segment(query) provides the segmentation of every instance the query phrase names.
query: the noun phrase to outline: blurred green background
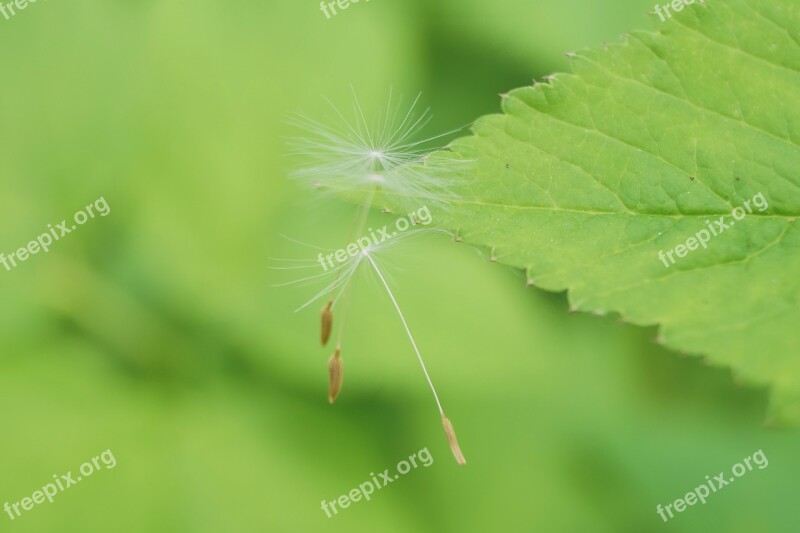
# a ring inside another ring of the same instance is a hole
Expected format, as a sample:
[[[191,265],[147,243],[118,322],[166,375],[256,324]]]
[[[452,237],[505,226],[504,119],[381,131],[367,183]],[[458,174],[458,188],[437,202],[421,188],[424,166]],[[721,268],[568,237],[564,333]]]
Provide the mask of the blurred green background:
[[[8,254],[102,195],[111,207],[111,215],[94,220],[10,272],[0,269],[0,411],[0,504],[19,500],[108,448],[118,462],[13,521],[0,513],[0,531],[124,532],[317,531],[791,532],[800,530],[795,500],[800,468],[798,431],[768,429],[762,421],[769,391],[737,383],[730,373],[658,348],[654,332],[618,323],[614,318],[568,314],[565,297],[525,288],[522,274],[489,263],[474,250],[445,238],[416,242],[399,257],[402,269],[393,273],[400,299],[469,462],[464,469],[454,463],[425,381],[386,295],[369,282],[356,285],[345,341],[345,384],[336,406],[327,405],[327,350],[318,346],[318,305],[296,315],[293,310],[312,295],[303,287],[275,288],[288,273],[268,269],[272,258],[306,258],[313,253],[280,235],[335,248],[345,239],[355,209],[309,192],[286,178],[293,162],[285,157],[288,111],[316,117],[327,109],[323,97],[347,105],[354,87],[367,108],[384,105],[390,87],[410,98],[420,91],[435,117],[428,134],[454,128],[499,109],[497,94],[568,67],[562,52],[614,41],[626,30],[657,26],[646,14],[653,0],[619,0],[612,4],[582,0],[371,0],[326,19],[315,0],[37,2],[0,24],[4,97],[0,99],[0,251]],[[426,446],[435,461],[329,519],[319,507]],[[761,448],[770,462],[664,524],[655,507],[667,504]],[[375,212],[373,226],[390,220]]]

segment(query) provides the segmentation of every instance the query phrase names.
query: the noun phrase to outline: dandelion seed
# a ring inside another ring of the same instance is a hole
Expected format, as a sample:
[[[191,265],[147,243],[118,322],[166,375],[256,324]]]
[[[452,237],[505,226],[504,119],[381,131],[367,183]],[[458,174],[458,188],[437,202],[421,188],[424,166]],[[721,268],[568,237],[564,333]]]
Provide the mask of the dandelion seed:
[[[442,412],[442,421],[445,433],[452,452],[458,464],[462,466],[466,464],[466,460],[461,450],[455,434],[453,426],[449,419]]]
[[[332,310],[333,300],[329,300],[328,304],[324,307],[321,313],[321,342],[322,346],[325,346],[329,340],[332,328],[333,316]]]
[[[294,177],[310,181],[316,187],[353,198],[367,198],[362,204],[347,243],[351,243],[363,233],[368,213],[378,195],[391,196],[393,204],[421,201],[444,209],[455,197],[452,177],[472,162],[458,159],[455,155],[443,153],[430,154],[432,142],[459,130],[418,141],[412,140],[430,120],[429,110],[417,112],[418,96],[406,111],[402,111],[402,102],[393,107],[391,91],[385,114],[371,128],[355,95],[353,105],[355,120],[349,120],[336,106],[328,102],[335,115],[329,124],[302,117],[295,117],[293,121],[307,136],[290,140],[294,155],[304,156],[309,163],[294,173]],[[365,266],[377,275],[396,310],[431,390],[443,423],[446,437],[457,462],[462,466],[466,463],[455,436],[453,426],[447,418],[413,335],[384,273],[374,257],[413,235],[431,230],[410,230],[389,240],[365,247],[334,268],[292,283],[301,283],[327,280],[326,285],[301,307],[298,311],[325,297],[330,298],[320,314],[322,346],[327,345],[332,332],[334,308],[339,304],[344,308],[337,311],[338,335],[335,351],[328,360],[329,380],[329,403],[334,403],[341,391],[343,377],[342,342],[353,278]]]
[[[402,111],[402,98],[395,105],[390,91],[388,106],[380,119],[370,126],[354,93],[353,108],[354,119],[349,118],[332,103],[328,101],[333,113],[327,123],[301,116],[293,116],[289,121],[307,135],[289,140],[292,155],[304,157],[305,164],[291,175],[310,182],[316,187],[338,193],[370,193],[375,187],[401,201],[407,199],[446,204],[455,197],[452,191],[452,175],[470,162],[448,157],[425,158],[432,150],[434,142],[463,128],[420,140],[413,140],[432,118],[428,109],[418,111],[419,95],[406,111]]]
[[[341,350],[338,346],[330,358],[328,363],[329,377],[329,390],[328,399],[330,404],[333,404],[341,391],[343,380],[343,361],[341,357]]]
[[[461,465],[465,464],[464,456],[459,447],[452,425],[445,415],[441,402],[406,318],[388,281],[387,276],[379,262],[378,257],[395,248],[405,241],[426,234],[443,233],[452,238],[452,233],[440,229],[425,228],[410,230],[391,239],[367,247],[338,267],[338,270],[331,269],[314,278],[320,280],[328,277],[325,287],[300,307],[298,311],[323,298],[328,298],[328,303],[322,308],[321,317],[323,342],[327,342],[331,333],[333,311],[337,305],[345,305],[339,321],[337,348],[328,361],[329,379],[329,402],[334,403],[341,391],[343,379],[343,361],[341,357],[341,346],[350,291],[355,275],[365,267],[376,275],[382,287],[386,292],[395,309],[414,351],[433,396],[443,423],[446,437],[457,463]]]
[[[377,264],[370,254],[365,251],[364,255],[368,260],[374,269],[387,292],[398,314],[420,363],[422,369],[433,395],[443,422],[446,436],[457,463],[462,466],[467,463],[459,447],[452,424],[445,415],[440,401],[419,350],[404,316],[395,297],[384,276]]]

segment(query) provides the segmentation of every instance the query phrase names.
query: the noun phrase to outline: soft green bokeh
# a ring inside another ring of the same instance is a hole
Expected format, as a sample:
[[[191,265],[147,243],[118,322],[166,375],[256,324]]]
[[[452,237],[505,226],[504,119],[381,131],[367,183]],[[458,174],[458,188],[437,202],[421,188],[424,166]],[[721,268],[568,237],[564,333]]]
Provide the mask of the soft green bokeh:
[[[294,132],[283,121],[289,111],[318,117],[328,109],[323,97],[347,105],[353,86],[367,109],[383,105],[390,88],[411,97],[420,90],[436,116],[429,133],[456,127],[499,108],[498,93],[566,67],[561,52],[613,39],[624,30],[653,25],[643,14],[651,4],[633,0],[600,10],[588,1],[478,2],[439,0],[361,2],[327,21],[314,1],[240,2],[36,2],[0,26],[3,61],[0,142],[0,252],[9,254],[101,195],[112,209],[10,272],[0,269],[2,355],[0,385],[4,437],[0,442],[0,503],[17,501],[109,448],[118,466],[98,473],[13,521],[0,513],[3,532],[414,531],[705,532],[790,532],[800,527],[792,502],[800,467],[797,433],[762,427],[768,392],[734,384],[729,373],[662,350],[651,341],[656,332],[568,311],[565,297],[524,288],[524,277],[442,237],[412,243],[394,256],[397,293],[469,462],[461,469],[453,461],[422,373],[388,299],[373,280],[361,278],[355,290],[344,347],[345,389],[334,407],[327,405],[326,350],[318,346],[318,306],[297,314],[291,312],[311,295],[305,287],[272,287],[295,274],[267,269],[271,258],[306,258],[314,252],[280,236],[335,248],[346,238],[354,209],[290,183],[284,138]],[[655,510],[761,448],[771,462],[664,525]],[[319,501],[332,500],[426,446],[434,464],[417,469],[329,520]],[[375,212],[370,224],[381,225],[392,219]]]

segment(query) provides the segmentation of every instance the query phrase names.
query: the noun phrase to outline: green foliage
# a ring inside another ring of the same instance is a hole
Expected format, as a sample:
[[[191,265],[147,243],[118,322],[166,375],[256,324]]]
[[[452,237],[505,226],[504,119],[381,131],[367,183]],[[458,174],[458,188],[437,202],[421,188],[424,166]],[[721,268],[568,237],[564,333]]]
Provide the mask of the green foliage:
[[[660,325],[659,341],[678,351],[705,356],[712,364],[727,365],[747,381],[773,386],[772,419],[800,422],[800,306],[800,227],[795,222],[800,212],[800,103],[796,98],[800,75],[800,7],[793,1],[740,1],[700,4],[674,15],[659,33],[633,32],[624,43],[580,53],[574,57],[574,74],[556,76],[551,82],[514,90],[503,98],[503,115],[484,116],[474,125],[474,136],[458,140],[451,146],[456,157],[476,160],[460,192],[462,197],[446,222],[465,242],[486,246],[499,262],[525,269],[532,284],[553,291],[568,290],[572,309],[602,314],[618,312],[624,320],[641,325]],[[709,224],[719,235],[665,260],[658,258],[700,232],[710,233]],[[752,211],[739,221],[731,217],[732,209],[748,205]],[[762,195],[770,205],[754,207]],[[725,231],[715,222],[724,216]]]

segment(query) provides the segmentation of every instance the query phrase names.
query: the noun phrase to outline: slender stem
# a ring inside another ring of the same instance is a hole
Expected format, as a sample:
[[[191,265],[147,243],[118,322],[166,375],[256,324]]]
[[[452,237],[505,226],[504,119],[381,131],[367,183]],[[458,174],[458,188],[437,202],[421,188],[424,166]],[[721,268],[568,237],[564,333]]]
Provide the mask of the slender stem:
[[[376,192],[377,187],[374,187],[370,192],[367,202],[363,207],[363,211],[357,225],[354,225],[354,231],[351,231],[350,242],[363,231],[370,208]],[[349,306],[350,288],[351,284],[348,281],[345,287],[344,286],[343,300],[342,304],[344,307],[338,329],[337,340],[337,348],[341,349],[341,343],[343,335],[347,310]]]
[[[440,414],[444,415],[443,409],[438,397],[419,350],[401,310],[389,286],[377,265],[368,252],[365,252],[364,255],[369,261],[375,270],[388,293],[391,300],[397,312],[414,349],[426,378],[436,401]]]
[[[341,342],[343,335],[349,302],[349,294],[351,283],[349,278],[345,283],[342,296],[344,309],[341,314],[341,321],[339,322],[337,338],[337,349],[341,350]],[[352,269],[353,274],[355,272],[361,261],[360,256]],[[352,278],[352,273],[350,275]]]
[[[357,230],[354,236],[352,236],[351,241],[358,237],[363,231],[366,224],[367,216],[372,206],[372,203],[376,194],[377,186],[376,186],[371,189],[367,201],[365,204],[364,203],[362,216]]]
[[[365,204],[359,208],[362,210],[360,216],[356,214],[346,245],[355,240],[363,230],[366,222],[367,216],[370,210],[377,190],[377,185],[370,190],[369,195]]]

